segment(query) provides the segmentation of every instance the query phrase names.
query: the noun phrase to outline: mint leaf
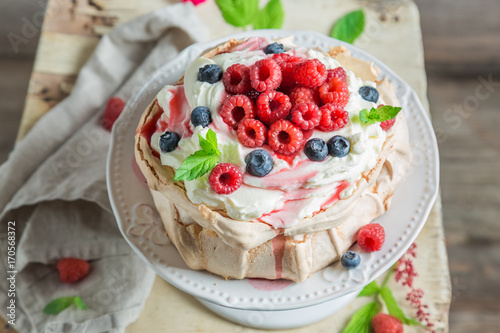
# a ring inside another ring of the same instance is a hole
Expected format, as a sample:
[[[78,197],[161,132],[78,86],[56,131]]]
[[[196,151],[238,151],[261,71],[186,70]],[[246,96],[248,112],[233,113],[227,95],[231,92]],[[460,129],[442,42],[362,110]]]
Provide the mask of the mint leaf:
[[[380,294],[385,303],[390,315],[394,316],[398,319],[405,325],[422,325],[421,323],[413,319],[407,317],[401,309],[393,295],[391,290],[386,286],[381,289]]]
[[[397,107],[385,105],[376,108],[372,108],[368,113],[367,109],[364,109],[359,112],[360,121],[366,124],[373,124],[376,122],[381,122],[389,120],[394,119],[397,115],[402,109],[401,107]]]
[[[363,10],[359,10],[348,13],[344,16],[338,20],[331,30],[330,35],[332,37],[352,44],[361,34],[363,32],[365,24],[365,16]]]
[[[175,174],[174,181],[183,180],[189,181],[193,180],[202,176],[214,168],[218,160],[218,156],[214,154],[208,154],[202,150],[200,150],[187,157],[182,164],[177,170]]]
[[[211,129],[209,129],[206,135],[206,139],[202,138],[200,134],[198,134],[200,143],[200,145],[204,151],[210,154],[214,153],[218,156],[222,155],[221,154],[221,153],[218,149],[218,145],[217,138],[215,132]]]
[[[378,285],[376,281],[372,281],[370,284],[366,285],[357,297],[370,296],[380,291],[380,287]]]
[[[280,0],[270,0],[267,4],[259,13],[256,17],[253,23],[254,29],[281,29],[284,19],[284,13],[281,2]]]
[[[74,301],[74,297],[60,297],[62,298],[57,298],[48,303],[45,307],[43,311],[46,314],[52,315],[56,315],[66,309],[73,304]]]
[[[372,302],[367,304],[360,309],[354,314],[346,327],[341,333],[370,333],[371,329],[371,322],[373,318],[378,312],[379,308],[376,302]]]
[[[83,310],[87,310],[87,306],[86,305],[80,296],[75,296],[73,300],[74,304],[79,308]]]
[[[258,12],[258,0],[216,0],[216,3],[220,10],[225,21],[230,24],[237,27],[244,27],[252,23],[254,19]]]
[[[359,115],[360,121],[367,124],[371,124],[375,123],[375,122],[369,119],[369,115],[367,110],[365,109],[364,109],[360,111]]]

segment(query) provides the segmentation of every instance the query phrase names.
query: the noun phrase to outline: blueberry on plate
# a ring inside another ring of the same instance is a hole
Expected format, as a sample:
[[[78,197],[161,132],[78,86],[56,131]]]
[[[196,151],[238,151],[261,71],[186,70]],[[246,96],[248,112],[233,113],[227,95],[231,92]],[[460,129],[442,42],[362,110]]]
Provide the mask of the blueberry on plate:
[[[209,64],[199,69],[198,78],[199,81],[211,83],[212,84],[217,82],[221,80],[223,75],[223,71],[221,67],[219,65],[215,64]]]
[[[270,153],[262,149],[258,149],[251,152],[247,155],[245,159],[246,164],[246,171],[252,175],[258,177],[262,177],[268,174],[272,170],[273,166],[273,161]]]
[[[374,88],[370,86],[363,86],[359,89],[359,93],[361,97],[365,100],[369,102],[377,103],[377,102],[379,98],[379,92]]]
[[[264,49],[264,53],[269,54],[277,54],[285,52],[285,49],[283,45],[275,42],[266,46]]]
[[[161,151],[167,153],[172,151],[176,149],[180,140],[180,138],[178,134],[174,132],[171,132],[167,131],[161,135],[159,140],[159,144]]]
[[[327,157],[328,153],[328,148],[326,143],[322,140],[318,138],[314,138],[309,140],[308,140],[304,148],[304,151],[306,155],[310,160],[315,161],[321,161],[325,159]]]
[[[191,115],[191,121],[194,126],[200,126],[205,127],[212,123],[211,114],[210,109],[204,106],[199,106],[192,110]]]
[[[350,143],[345,137],[338,135],[333,137],[327,142],[328,150],[329,154],[334,157],[343,157],[347,155],[350,151],[351,144]]]
[[[344,268],[349,269],[353,269],[358,267],[360,263],[360,257],[358,253],[352,251],[348,251],[342,255],[341,258],[341,263]]]

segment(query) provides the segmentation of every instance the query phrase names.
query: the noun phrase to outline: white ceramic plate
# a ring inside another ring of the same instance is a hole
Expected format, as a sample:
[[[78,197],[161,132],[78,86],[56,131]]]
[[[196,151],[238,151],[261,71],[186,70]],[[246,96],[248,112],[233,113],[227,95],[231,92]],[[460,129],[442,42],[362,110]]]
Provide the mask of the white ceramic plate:
[[[244,310],[284,310],[297,309],[330,301],[358,290],[384,272],[400,258],[415,239],[425,223],[438,192],[439,174],[438,150],[435,137],[430,121],[415,92],[398,76],[384,64],[365,52],[350,45],[314,32],[273,30],[261,30],[240,33],[210,42],[191,45],[173,60],[165,64],[150,77],[139,92],[128,102],[122,115],[114,126],[107,164],[107,177],[110,200],[121,231],[126,239],[142,259],[146,261],[161,277],[178,288],[200,299],[226,307]],[[204,271],[195,271],[188,268],[175,248],[165,235],[163,227],[144,179],[134,159],[133,147],[136,128],[143,111],[164,85],[176,82],[182,75],[189,62],[205,50],[225,41],[230,37],[241,38],[256,36],[279,38],[294,35],[294,44],[307,47],[319,47],[325,50],[332,46],[343,45],[349,49],[354,57],[373,62],[381,71],[381,77],[387,77],[394,85],[408,122],[414,157],[413,166],[396,191],[389,211],[377,220],[386,230],[386,241],[381,251],[369,254],[359,250],[357,244],[352,247],[361,254],[361,264],[356,270],[346,270],[336,263],[318,272],[301,284],[282,280],[272,281],[255,279],[233,280],[227,281],[220,277]]]

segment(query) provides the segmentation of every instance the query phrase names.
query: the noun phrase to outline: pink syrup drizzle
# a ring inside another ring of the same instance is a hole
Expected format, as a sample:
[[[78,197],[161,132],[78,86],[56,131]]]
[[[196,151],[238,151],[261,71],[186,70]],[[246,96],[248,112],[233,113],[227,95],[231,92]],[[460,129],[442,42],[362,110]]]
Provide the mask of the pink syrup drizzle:
[[[272,239],[272,243],[273,253],[275,260],[275,269],[276,279],[281,279],[283,267],[283,259],[285,251],[286,241],[286,236],[283,235],[283,229],[275,229],[276,236]]]
[[[340,200],[340,193],[345,189],[350,186],[350,183],[346,181],[342,181],[337,187],[335,193],[326,201],[322,204],[321,209],[322,210],[329,207],[330,206],[334,203]]]
[[[244,43],[239,45],[234,48],[234,51],[252,51],[261,50],[270,43],[269,42],[268,40],[262,37],[251,37]]]
[[[277,291],[282,290],[286,288],[294,282],[291,281],[282,279],[276,280],[272,280],[256,278],[249,278],[248,281],[251,286],[260,291]]]

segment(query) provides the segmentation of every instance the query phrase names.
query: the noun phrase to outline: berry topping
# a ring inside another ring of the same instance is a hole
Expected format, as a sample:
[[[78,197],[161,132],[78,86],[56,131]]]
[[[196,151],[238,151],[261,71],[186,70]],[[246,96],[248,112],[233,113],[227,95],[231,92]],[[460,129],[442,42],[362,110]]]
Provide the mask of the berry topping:
[[[260,94],[261,93],[253,89],[250,90],[250,91],[245,94],[255,103],[258,98]]]
[[[329,103],[321,107],[320,110],[322,114],[321,115],[320,123],[318,127],[321,131],[327,132],[337,130],[343,128],[349,121],[349,115],[347,111],[344,111],[342,106],[336,103]]]
[[[282,79],[282,75],[280,66],[274,60],[270,59],[263,59],[258,61],[250,67],[250,73],[251,85],[256,91],[262,92],[266,90],[275,89],[279,87],[281,83]]]
[[[266,46],[264,49],[264,53],[269,54],[277,54],[285,52],[285,49],[283,45],[275,42]]]
[[[244,146],[249,147],[259,147],[263,145],[266,139],[267,130],[264,124],[258,120],[254,119],[244,119],[238,124],[237,134],[240,141]]]
[[[327,73],[325,65],[316,59],[311,59],[296,65],[293,72],[294,78],[298,84],[308,87],[312,88],[320,86],[325,82]]]
[[[291,113],[293,118],[291,118],[292,122],[296,124],[300,129],[305,130],[309,130],[319,125],[322,113],[316,104],[310,102],[308,103],[302,103],[296,104]]]
[[[171,132],[167,131],[160,136],[159,142],[159,146],[162,152],[168,153],[176,149],[180,140],[180,138],[178,134],[174,132]]]
[[[102,122],[103,127],[110,131],[112,130],[112,127],[120,115],[123,110],[125,106],[125,101],[120,98],[116,97],[111,97],[108,101],[103,115]]]
[[[380,224],[376,223],[371,223],[361,228],[358,233],[358,240],[357,238],[358,243],[362,249],[368,252],[373,252],[381,250],[385,240],[385,230]]]
[[[373,327],[374,333],[403,333],[404,329],[402,324],[400,320],[395,317],[388,314],[380,313],[375,315],[371,322]]]
[[[358,267],[360,263],[360,257],[358,253],[352,251],[348,251],[342,255],[341,258],[341,265],[345,268],[349,269],[353,269]]]
[[[225,123],[234,129],[236,129],[240,121],[244,119],[251,119],[255,117],[255,113],[253,104],[249,97],[245,95],[234,95],[228,97],[224,102],[222,106],[220,111],[220,115],[223,119]]]
[[[363,86],[359,89],[359,93],[361,97],[365,100],[369,102],[377,103],[377,102],[379,98],[379,92],[374,88],[370,86]]]
[[[204,106],[199,106],[192,110],[191,117],[191,121],[194,126],[200,126],[205,127],[212,123],[211,114],[210,109]]]
[[[318,105],[320,104],[320,100],[319,96],[318,91],[310,88],[297,86],[299,87],[294,87],[291,91],[289,95],[292,106],[295,106],[296,104],[303,103],[311,102],[316,104]]]
[[[342,106],[346,106],[349,100],[349,93],[347,85],[344,81],[337,77],[333,77],[326,81],[319,89],[320,97],[324,103],[337,103]]]
[[[229,163],[218,163],[212,170],[209,177],[209,182],[214,191],[219,194],[229,194],[235,191],[241,186],[242,182],[242,174],[241,169],[237,166],[233,164]]]
[[[64,258],[59,260],[57,264],[57,268],[59,273],[59,280],[64,283],[73,283],[81,280],[88,274],[89,270],[89,264],[86,260],[74,258]]]
[[[350,143],[345,137],[338,135],[337,135],[328,140],[327,145],[329,154],[334,157],[343,157],[347,155],[350,151],[351,144]]]
[[[338,67],[334,69],[327,70],[327,81],[334,77],[336,77],[340,79],[345,83],[347,84],[347,75],[345,71],[342,67]]]
[[[250,74],[250,70],[247,66],[240,64],[234,64],[227,69],[224,73],[222,79],[224,86],[227,92],[231,94],[244,94],[248,93],[251,89]]]
[[[269,124],[279,119],[287,117],[290,112],[291,107],[291,103],[289,97],[283,93],[272,90],[268,90],[260,94],[257,100],[256,105],[257,110],[256,111],[257,117],[262,121],[267,124]]]
[[[223,71],[221,67],[219,65],[213,64],[209,64],[199,69],[198,78],[199,81],[211,83],[212,84],[217,82],[220,81],[223,75]]]
[[[296,82],[293,76],[293,72],[295,65],[304,61],[304,59],[299,57],[293,56],[289,54],[285,53],[273,54],[273,59],[277,62],[281,69],[282,73],[282,82],[280,87],[283,89],[287,89],[296,85]]]
[[[301,147],[303,142],[303,135],[302,131],[291,122],[287,120],[280,119],[274,122],[270,127],[268,133],[268,143],[271,148],[276,152],[285,155],[291,155],[298,151]]]
[[[246,164],[246,171],[250,174],[257,177],[261,177],[265,176],[272,170],[273,166],[273,161],[271,156],[269,152],[263,149],[258,149],[251,152],[247,155],[245,159]]]
[[[304,151],[306,155],[310,160],[315,161],[320,161],[324,160],[327,156],[328,155],[328,151],[327,144],[322,140],[318,138],[316,138],[308,140],[304,148]]]
[[[381,128],[386,131],[390,129],[394,124],[396,120],[396,118],[392,118],[394,119],[387,120],[380,123]]]

